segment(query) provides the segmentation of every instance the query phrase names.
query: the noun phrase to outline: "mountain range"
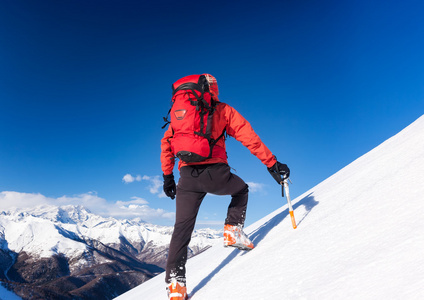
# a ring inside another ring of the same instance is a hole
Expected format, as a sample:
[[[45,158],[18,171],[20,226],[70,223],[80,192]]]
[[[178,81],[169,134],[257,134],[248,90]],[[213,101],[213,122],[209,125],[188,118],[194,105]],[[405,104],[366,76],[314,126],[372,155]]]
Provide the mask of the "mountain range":
[[[83,206],[40,206],[29,209],[16,209],[0,212],[0,282],[23,299],[111,299],[153,277],[163,271],[167,259],[168,246],[173,228],[150,224],[138,219],[130,220],[120,220],[112,218],[105,218],[92,213]],[[189,247],[189,258],[210,247],[222,235],[218,230],[202,229],[195,232]]]

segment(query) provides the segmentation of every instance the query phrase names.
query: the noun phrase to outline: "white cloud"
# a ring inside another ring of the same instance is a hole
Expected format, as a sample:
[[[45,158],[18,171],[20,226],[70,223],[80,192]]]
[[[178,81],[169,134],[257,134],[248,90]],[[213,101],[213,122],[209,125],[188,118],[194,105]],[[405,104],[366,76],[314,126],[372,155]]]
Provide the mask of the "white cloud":
[[[122,179],[123,182],[127,184],[136,181],[140,182],[142,179],[143,178],[139,175],[136,175],[135,177],[130,174],[126,174]]]
[[[161,197],[160,193],[162,190],[163,183],[159,176],[158,175],[154,176],[150,176],[144,175],[141,179],[149,182],[149,189],[150,193],[155,194],[159,194],[159,197]]]
[[[107,203],[106,199],[99,197],[96,192],[87,192],[89,193],[85,193],[73,196],[63,196],[56,199],[53,199],[55,205],[81,205],[90,208],[90,210],[95,211],[97,207],[101,207],[107,205]]]
[[[148,201],[142,198],[138,197],[131,197],[132,200],[128,201],[116,201],[116,203],[115,204],[119,206],[121,205],[134,204],[139,205],[143,205],[148,204]]]
[[[265,186],[265,185],[261,183],[249,182],[245,182],[247,183],[249,187],[249,191],[253,193],[263,191],[263,190]]]
[[[32,208],[36,206],[43,205],[54,205],[58,206],[63,205],[81,205],[88,208],[94,212],[98,212],[100,208],[104,207],[108,203],[105,199],[98,196],[96,192],[90,192],[82,194],[71,196],[62,196],[57,198],[47,197],[39,193],[23,193],[12,191],[4,191],[0,193],[0,210],[7,210],[13,208]]]
[[[162,190],[160,194],[157,196],[160,198],[167,198],[167,197],[163,190]]]
[[[165,198],[167,197],[163,191],[162,186],[163,186],[163,182],[159,175],[153,176],[143,175],[145,176],[138,175],[134,176],[130,174],[126,174],[122,179],[123,182],[127,184],[136,181],[144,181],[148,182],[148,187],[147,187],[150,193],[156,195],[160,198]]]
[[[175,212],[169,212],[163,209],[159,208],[155,209],[146,204],[137,204],[133,200],[129,201],[117,201],[113,207],[111,207],[110,216],[117,218],[140,218],[146,221],[151,221],[157,219],[165,219],[172,220],[175,216]]]
[[[156,209],[150,207],[148,201],[142,198],[138,197],[131,197],[132,200],[126,201],[116,201],[110,213],[110,215],[114,217],[131,218],[140,218],[144,220],[149,221],[160,218],[164,219],[168,219],[172,220],[175,216],[175,212],[168,212],[160,208]]]
[[[11,191],[4,191],[0,193],[0,210],[7,210],[14,207],[20,208],[31,207],[39,205],[47,205],[51,203],[52,199],[46,197],[38,193],[22,193]]]
[[[135,218],[140,218],[146,221],[151,222],[157,221],[161,219],[170,220],[174,219],[176,213],[167,211],[161,208],[151,208],[148,201],[139,197],[132,197],[127,201],[118,201],[112,202],[98,196],[96,192],[90,192],[72,196],[62,196],[57,198],[47,197],[38,193],[23,193],[11,191],[4,191],[0,193],[0,211],[4,211],[16,208],[33,208],[40,205],[53,205],[57,206],[66,205],[81,205],[87,208],[94,213],[105,217],[126,218],[130,219]]]

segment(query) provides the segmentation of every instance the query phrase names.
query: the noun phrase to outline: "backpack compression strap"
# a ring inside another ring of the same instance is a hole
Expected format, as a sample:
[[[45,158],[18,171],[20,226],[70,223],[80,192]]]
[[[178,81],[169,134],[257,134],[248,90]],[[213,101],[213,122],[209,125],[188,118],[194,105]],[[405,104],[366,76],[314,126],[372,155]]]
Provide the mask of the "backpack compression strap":
[[[207,109],[212,112],[213,107],[210,107],[208,103],[204,100],[203,96],[205,91],[202,89],[200,85],[192,82],[188,82],[182,84],[175,89],[174,90],[174,85],[172,85],[173,92],[172,96],[174,97],[178,91],[189,91],[195,96],[196,100],[197,101],[194,101],[190,100],[190,104],[197,107],[197,110],[199,110],[201,105]],[[168,112],[166,117],[163,117],[165,123],[162,127],[162,129],[166,127],[170,122],[168,118],[172,108],[172,105]],[[194,91],[197,91],[201,93],[200,97],[198,94]],[[202,126],[203,128],[203,123]]]
[[[177,92],[182,90],[187,91],[191,91],[191,92],[195,97],[197,101],[190,101],[190,103],[194,106],[198,107],[201,105],[210,111],[212,111],[212,108],[203,97],[204,93],[208,91],[209,90],[206,90],[202,89],[201,85],[192,82],[189,82],[182,84],[176,88],[173,92],[173,98]],[[194,91],[197,91],[201,93],[199,97],[198,94]]]

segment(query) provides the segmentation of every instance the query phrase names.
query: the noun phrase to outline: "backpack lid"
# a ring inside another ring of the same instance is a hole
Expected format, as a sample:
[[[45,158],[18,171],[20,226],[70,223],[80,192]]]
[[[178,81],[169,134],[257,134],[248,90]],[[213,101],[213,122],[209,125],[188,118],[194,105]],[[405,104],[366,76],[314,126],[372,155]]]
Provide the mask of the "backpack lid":
[[[215,100],[219,101],[218,99],[219,91],[217,81],[215,77],[209,74],[205,73],[201,75],[203,75],[205,76],[207,81],[208,81],[209,86],[209,90],[212,95],[215,99]]]
[[[219,92],[216,78],[209,74],[205,73],[200,75],[192,75],[186,76],[176,81],[172,86],[173,95],[180,90],[189,89],[193,89],[197,90],[202,93],[205,92],[209,92],[215,101],[219,101],[218,96]]]
[[[178,80],[172,85],[173,95],[174,95],[177,91],[187,89],[194,89],[202,93],[206,91],[209,91],[209,84],[204,75],[190,75],[182,78]]]

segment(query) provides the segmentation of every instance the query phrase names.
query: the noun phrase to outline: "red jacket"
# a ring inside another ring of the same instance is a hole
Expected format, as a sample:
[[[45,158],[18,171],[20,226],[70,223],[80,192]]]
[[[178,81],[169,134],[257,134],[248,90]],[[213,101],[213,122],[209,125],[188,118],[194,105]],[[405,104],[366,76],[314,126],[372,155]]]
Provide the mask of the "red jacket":
[[[248,148],[252,154],[259,158],[267,167],[271,167],[276,163],[276,159],[269,149],[264,144],[256,133],[255,133],[250,124],[243,116],[230,106],[224,103],[219,102],[216,107],[213,117],[212,132],[212,138],[217,139],[225,129],[228,135],[234,138]],[[165,175],[170,175],[173,171],[175,161],[175,157],[171,149],[170,141],[173,135],[172,127],[169,126],[161,141],[161,160],[162,170]],[[191,165],[207,164],[216,163],[228,163],[226,159],[212,156],[213,157],[202,162],[190,163],[179,161],[179,170],[182,166]],[[225,149],[225,139],[221,138],[214,147],[221,147]]]

